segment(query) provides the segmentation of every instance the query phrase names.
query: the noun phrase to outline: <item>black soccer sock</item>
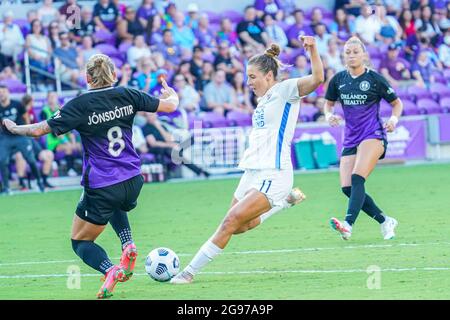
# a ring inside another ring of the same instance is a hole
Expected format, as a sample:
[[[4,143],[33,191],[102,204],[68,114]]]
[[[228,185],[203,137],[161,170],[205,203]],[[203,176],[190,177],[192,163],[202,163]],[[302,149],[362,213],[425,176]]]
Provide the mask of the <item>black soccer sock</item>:
[[[27,187],[25,183],[25,178],[23,177],[19,177],[19,183],[22,188],[26,188]]]
[[[370,196],[366,193],[365,196],[364,205],[363,203],[362,209],[365,213],[375,220],[381,224],[385,221],[385,217],[382,213],[382,212],[378,207]],[[342,187],[342,191],[346,196],[350,198],[351,194],[351,187],[349,186],[345,186],[347,187]]]
[[[104,274],[110,270],[114,266],[108,257],[104,249],[92,241],[77,240],[72,239],[72,247],[74,251],[83,261],[85,263],[94,269]]]
[[[125,211],[117,210],[112,216],[109,221],[109,222],[113,228],[120,240],[122,245],[122,249],[129,244],[133,242],[131,231],[130,224],[129,225],[128,215]]]
[[[74,169],[74,159],[73,155],[67,155],[66,154],[65,159],[67,163],[67,170]]]
[[[346,218],[345,216],[345,221],[351,225],[354,224],[361,209],[364,203],[365,197],[365,185],[364,187],[365,179],[361,176],[356,174],[352,174],[351,179],[352,183],[351,192]]]
[[[32,174],[34,175],[37,181],[40,181],[41,175],[40,176],[40,171],[38,169],[36,162],[30,162],[27,164],[29,164]]]
[[[1,164],[0,167],[0,172],[2,179],[3,186],[3,190],[9,189],[9,174],[8,165],[6,164]]]

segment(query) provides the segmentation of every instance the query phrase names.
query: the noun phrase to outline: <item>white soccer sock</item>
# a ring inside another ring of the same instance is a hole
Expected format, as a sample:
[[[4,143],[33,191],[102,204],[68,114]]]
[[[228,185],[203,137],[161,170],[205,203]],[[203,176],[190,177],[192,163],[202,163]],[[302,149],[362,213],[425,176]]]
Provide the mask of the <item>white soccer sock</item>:
[[[276,213],[285,208],[281,206],[276,206],[274,207],[265,213],[260,216],[260,222],[261,224],[266,220]]]
[[[209,240],[203,244],[203,245],[185,269],[189,274],[194,275],[200,271],[204,266],[210,262],[219,254],[224,250],[217,246],[210,240]]]

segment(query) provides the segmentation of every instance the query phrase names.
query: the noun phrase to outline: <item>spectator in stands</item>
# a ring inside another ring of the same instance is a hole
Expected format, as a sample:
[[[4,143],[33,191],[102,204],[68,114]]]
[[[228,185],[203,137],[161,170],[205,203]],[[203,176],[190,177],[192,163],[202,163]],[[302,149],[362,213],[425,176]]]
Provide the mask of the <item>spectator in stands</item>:
[[[99,50],[93,47],[93,40],[92,36],[88,35],[86,35],[82,37],[82,45],[78,52],[78,65],[80,65],[83,69],[90,57],[96,54],[99,54],[100,52]]]
[[[361,10],[362,6],[366,4],[366,0],[336,0],[335,3],[335,10],[340,9],[344,9],[348,15],[355,17],[359,16],[361,14]]]
[[[175,3],[171,2],[167,2],[167,4],[164,9],[164,13],[162,16],[163,23],[164,25],[167,29],[171,29],[173,27],[174,23],[175,16],[178,11],[176,6]]]
[[[149,152],[155,154],[158,162],[166,164],[169,159],[173,159],[172,155],[173,155],[180,160],[182,160],[182,164],[199,176],[209,177],[209,173],[196,165],[190,163],[190,161],[184,158],[182,153],[183,153],[180,145],[184,145],[184,143],[180,144],[174,142],[173,136],[162,126],[155,113],[144,113],[147,120],[146,124],[142,129],[145,138],[149,147]]]
[[[282,7],[279,1],[280,0],[255,0],[254,6],[258,17],[261,18],[266,14],[270,14],[273,18],[279,21],[283,20],[284,13],[282,9]]]
[[[145,38],[146,43],[152,47],[152,48],[157,47],[155,46],[163,41],[162,31],[161,33],[162,27],[162,20],[160,16],[159,15],[155,15],[148,18],[147,25],[144,32]]]
[[[202,96],[203,94],[204,88],[212,81],[214,72],[214,67],[212,63],[208,61],[205,61],[202,66],[202,70],[200,78],[197,78],[195,82],[195,88]]]
[[[31,32],[31,22],[39,18],[38,17],[37,10],[31,9],[26,13],[26,17],[28,22],[28,25],[26,25],[24,30],[22,30],[24,38],[25,37]]]
[[[376,15],[373,15],[372,8],[370,5],[364,5],[361,9],[361,15],[356,18],[355,23],[355,30],[360,39],[365,43],[363,44],[369,45],[375,43],[376,37],[379,33],[381,28],[381,24],[379,20]]]
[[[323,54],[323,58],[327,61],[328,66],[332,68],[337,72],[344,70],[345,68],[342,62],[341,53],[338,46],[337,41],[336,39],[332,37],[328,40],[327,51]]]
[[[179,103],[179,108],[186,110],[188,112],[192,112],[197,113],[199,110],[200,95],[198,93],[192,86],[188,84],[185,77],[181,74],[176,74],[174,78],[174,87],[178,94],[180,102]]]
[[[117,23],[120,18],[119,12],[117,8],[112,1],[108,0],[99,0],[94,6],[93,15],[93,19],[97,27],[95,28],[112,32],[115,30]]]
[[[142,4],[139,7],[136,14],[141,24],[144,28],[146,28],[148,24],[149,18],[153,17],[156,15],[158,15],[158,11],[154,3],[154,0],[142,0]]]
[[[78,53],[76,49],[70,42],[69,34],[66,32],[61,32],[59,35],[60,47],[55,49],[54,53],[56,57],[58,57],[61,63],[59,68],[61,80],[65,82],[71,82],[76,85],[80,75],[79,70],[79,66],[77,62]]]
[[[52,132],[46,136],[46,141],[47,147],[50,151],[57,152],[63,152],[65,155],[65,159],[67,163],[67,174],[70,176],[76,176],[77,174],[74,167],[75,154],[81,151],[81,147],[80,143],[76,141],[75,135],[72,133],[65,134],[60,136],[55,136]],[[47,95],[47,103],[42,110],[41,115],[41,120],[48,120],[57,113],[60,109],[57,93],[49,91]]]
[[[136,16],[136,12],[134,8],[128,7],[126,10],[124,19],[119,19],[117,23],[117,31],[119,43],[132,43],[134,38],[135,37],[144,33],[144,28],[140,21]]]
[[[31,139],[27,137],[15,136],[11,134],[0,125],[0,173],[2,178],[3,188],[1,192],[3,192],[8,195],[11,193],[9,186],[9,167],[10,157],[20,151],[27,161],[33,174],[37,179],[39,188],[43,193],[44,187],[40,179],[40,175],[34,155],[31,149]],[[4,85],[0,85],[0,124],[4,120],[8,119],[22,125],[25,124],[25,119],[24,115],[26,111],[19,101],[13,100],[10,97],[9,89]]]
[[[339,43],[344,44],[351,36],[355,35],[355,28],[354,21],[350,19],[343,8],[337,10],[335,14],[334,21],[330,24],[329,29],[330,33],[338,39]]]
[[[131,68],[130,64],[126,63],[124,63],[121,68],[121,76],[118,82],[118,86],[122,86],[129,87],[136,89],[139,89],[139,84],[138,80],[134,77],[132,68]]]
[[[314,33],[310,26],[304,23],[304,11],[300,9],[296,9],[294,12],[295,23],[288,29],[287,34],[287,35],[289,42],[290,47],[297,48],[303,48],[303,47],[302,43],[298,40],[298,36],[301,35],[306,35],[310,36],[314,34]]]
[[[427,51],[421,51],[418,56],[417,60],[412,66],[412,73],[413,77],[417,80],[418,85],[424,88],[429,88],[430,84],[436,82],[433,73],[432,75],[433,67]]]
[[[249,45],[253,47],[257,51],[264,51],[265,45],[268,45],[269,41],[268,37],[256,16],[256,9],[252,6],[246,6],[244,14],[244,20],[240,22],[237,26],[237,31],[240,42],[242,46]]]
[[[296,0],[279,0],[280,5],[283,11],[283,16],[287,18],[293,14],[293,13],[296,9]]]
[[[11,66],[7,66],[1,71],[0,72],[0,81],[17,80],[19,80],[16,74]]]
[[[386,7],[387,13],[388,15],[393,16],[398,16],[398,14],[402,11],[404,0],[384,0],[384,3]]]
[[[238,59],[231,56],[229,44],[226,42],[220,42],[218,49],[218,53],[214,61],[214,66],[216,70],[219,69],[226,71],[226,79],[230,84],[232,81],[235,73],[239,71],[243,71],[243,66]]]
[[[441,62],[445,68],[450,68],[450,28],[447,28],[444,35],[443,43],[439,46],[438,51],[438,55]]]
[[[49,24],[48,29],[48,33],[47,33],[53,50],[58,47],[60,46],[60,41],[59,37],[60,29],[59,25],[57,21],[53,21]]]
[[[403,32],[402,35],[402,39],[406,40],[408,38],[416,33],[415,22],[414,22],[412,13],[409,9],[405,9],[400,13],[399,22]]]
[[[229,45],[237,45],[238,43],[238,36],[236,32],[231,28],[233,27],[230,19],[226,17],[225,17],[221,20],[220,29],[217,33],[217,43],[219,43],[223,41],[229,41],[227,42],[231,44]]]
[[[214,33],[211,29],[211,27],[209,23],[209,18],[207,14],[201,14],[198,23],[198,27],[195,31],[195,35],[198,40],[198,45],[204,48],[209,49],[208,52],[215,52],[217,47],[217,45],[216,38]]]
[[[203,55],[203,48],[200,46],[195,46],[193,50],[193,54],[192,58],[190,62],[190,72],[193,77],[194,77],[194,81],[197,81],[197,79],[200,79],[202,72],[202,67],[204,62]]]
[[[438,40],[439,36],[441,33],[439,26],[436,22],[432,20],[433,13],[430,6],[423,6],[421,9],[421,17],[415,21],[415,29],[423,33],[426,37],[430,39],[432,44],[435,45]]]
[[[232,82],[233,88],[236,93],[236,98],[237,106],[236,110],[245,113],[252,114],[254,110],[251,100],[251,96],[250,91],[244,80],[244,73],[241,71],[237,71],[234,75]]]
[[[286,35],[284,31],[280,26],[276,24],[276,22],[270,14],[264,14],[263,18],[265,29],[264,29],[268,36],[270,42],[278,44],[283,51],[286,48],[288,44],[288,40]]]
[[[134,70],[136,70],[138,62],[143,58],[150,57],[151,57],[151,52],[149,48],[145,42],[144,36],[142,35],[135,35],[134,38],[133,45],[128,49],[127,54],[127,58],[128,62],[133,69]]]
[[[195,3],[190,3],[187,7],[186,9],[187,13],[186,21],[186,25],[192,29],[192,30],[196,30],[198,28],[199,22],[199,17],[198,12],[199,14],[199,8],[197,4]]]
[[[89,36],[93,36],[95,32],[95,27],[96,27],[95,23],[93,19],[93,12],[91,8],[86,6],[81,9],[81,13],[80,28],[72,28],[70,32],[71,36],[72,39],[78,43],[82,43],[82,38],[87,35]]]
[[[142,128],[137,125],[134,124],[132,128],[133,135],[132,136],[132,142],[134,147],[138,153],[139,154],[144,154],[148,153],[148,148],[146,140],[143,133]]]
[[[54,188],[48,181],[48,177],[51,173],[54,156],[53,152],[47,149],[43,149],[39,142],[39,139],[32,139],[32,148],[36,159],[42,162],[41,173],[43,183],[46,188]],[[32,124],[38,122],[38,118],[37,118],[33,109],[34,100],[31,95],[25,94],[22,99],[22,105],[25,107],[26,113],[24,116],[25,124]],[[28,189],[31,187],[25,185],[24,180],[26,173],[26,162],[22,154],[18,152],[15,157],[17,173],[19,177],[19,183],[22,189]]]
[[[13,23],[14,13],[10,10],[8,10],[3,13],[3,21],[0,25],[0,71],[7,66],[14,66],[16,60],[19,53],[23,50],[23,46],[25,42],[21,31],[19,26]]]
[[[311,73],[310,70],[306,56],[302,55],[298,55],[296,58],[294,67],[290,69],[289,78],[300,78],[307,75]]]
[[[379,34],[377,37],[385,44],[390,44],[400,40],[402,35],[403,31],[397,20],[397,18],[392,16],[388,16],[385,7],[380,5],[376,7],[378,17],[380,21],[381,26]]]
[[[314,105],[316,107],[317,111],[313,116],[312,119],[314,122],[324,122],[326,121],[324,113],[325,98],[323,97],[319,97],[315,100]]]
[[[236,101],[236,95],[234,90],[226,81],[226,75],[225,71],[221,70],[217,70],[214,75],[212,80],[204,89],[204,96],[206,104],[204,107],[205,111],[213,111],[220,114],[225,115],[229,111],[236,109],[237,104]]]
[[[312,9],[311,16],[311,21],[310,25],[313,30],[315,29],[315,26],[319,24],[323,24],[323,16],[322,9],[316,7]]]
[[[180,74],[184,76],[188,84],[192,86],[195,86],[195,81],[196,77],[191,73],[191,65],[192,67],[191,61],[184,60],[186,61],[182,61],[182,62],[176,70],[175,74]]]
[[[380,72],[392,86],[396,88],[406,86],[411,84],[411,74],[409,70],[410,64],[405,60],[399,57],[400,49],[400,44],[392,43],[394,44],[389,45],[387,55],[381,61],[380,68]]]
[[[186,50],[192,52],[193,48],[198,42],[192,30],[185,23],[185,18],[183,12],[177,11],[174,17],[174,24],[172,30],[174,42],[182,48],[180,49]]]
[[[48,71],[51,65],[51,59],[52,49],[50,41],[48,37],[43,34],[42,23],[38,20],[34,20],[32,23],[32,32],[26,36],[26,45],[29,57],[30,65],[44,71]],[[44,91],[48,90],[46,83],[46,78],[40,75],[36,74],[37,75],[32,74],[33,78],[33,85],[40,91]]]
[[[43,0],[43,5],[37,10],[38,18],[41,22],[43,27],[46,29],[53,20],[59,21],[60,12],[53,6],[53,0]]]
[[[317,23],[314,28],[316,39],[316,43],[318,51],[321,56],[325,55],[328,50],[328,43],[331,38],[332,40],[332,35],[327,32],[327,30],[326,26],[322,23]]]
[[[181,50],[179,46],[174,42],[174,39],[172,31],[166,28],[163,32],[163,40],[159,45],[158,43],[156,51],[158,51],[162,53],[165,60],[166,60],[172,64],[173,66],[177,66],[179,64],[181,55]]]
[[[156,81],[155,73],[157,69],[156,65],[154,63],[150,57],[146,58],[144,58],[140,60],[139,67],[139,74],[137,75],[137,79],[139,87],[139,89],[145,92],[149,92],[150,88],[154,86]]]

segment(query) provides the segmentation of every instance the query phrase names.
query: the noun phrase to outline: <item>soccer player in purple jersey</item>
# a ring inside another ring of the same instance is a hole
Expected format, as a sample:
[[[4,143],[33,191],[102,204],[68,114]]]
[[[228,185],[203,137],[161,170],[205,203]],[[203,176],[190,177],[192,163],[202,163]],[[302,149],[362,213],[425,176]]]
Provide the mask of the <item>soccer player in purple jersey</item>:
[[[325,97],[326,101],[324,111],[326,119],[331,126],[337,126],[342,119],[331,112],[336,101],[340,102],[344,111],[345,127],[345,139],[340,164],[340,180],[343,193],[350,199],[344,223],[333,217],[330,222],[332,228],[338,231],[344,240],[348,240],[352,233],[352,227],[356,220],[361,209],[381,225],[381,231],[384,239],[392,239],[395,235],[394,231],[398,223],[394,218],[386,216],[365,191],[365,183],[368,177],[375,167],[378,160],[384,158],[387,146],[387,139],[386,132],[393,132],[403,109],[403,104],[384,77],[366,67],[365,63],[367,56],[364,44],[356,37],[351,37],[344,46],[344,58],[347,69],[336,74],[331,80]],[[392,104],[392,115],[384,125],[379,114],[381,98]]]
[[[30,125],[18,125],[10,120],[4,120],[3,125],[13,134],[25,136],[38,137],[52,132],[58,136],[74,129],[80,133],[84,150],[82,182],[84,191],[76,210],[73,222],[71,239],[73,250],[86,264],[105,275],[105,280],[97,295],[98,298],[109,298],[116,284],[128,280],[132,275],[137,255],[137,250],[132,238],[127,212],[135,208],[139,194],[143,185],[143,180],[140,170],[140,159],[132,144],[132,126],[135,115],[138,111],[155,112],[173,112],[177,108],[179,100],[175,91],[163,81],[162,95],[159,99],[137,90],[123,87],[113,87],[116,80],[115,66],[109,57],[98,53],[90,58],[86,66],[86,75],[89,91],[71,100],[49,120]],[[94,242],[109,222],[120,239],[123,250],[120,265],[113,265],[103,248]]]

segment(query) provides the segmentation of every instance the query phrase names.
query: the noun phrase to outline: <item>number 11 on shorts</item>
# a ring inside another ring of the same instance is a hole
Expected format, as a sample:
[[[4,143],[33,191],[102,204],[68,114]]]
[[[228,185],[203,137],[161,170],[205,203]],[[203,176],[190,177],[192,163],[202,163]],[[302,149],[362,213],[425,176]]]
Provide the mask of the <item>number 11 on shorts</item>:
[[[264,193],[268,193],[270,187],[272,182],[272,180],[263,180],[263,182],[261,188],[258,190]],[[264,192],[264,188],[266,188],[265,190]]]

